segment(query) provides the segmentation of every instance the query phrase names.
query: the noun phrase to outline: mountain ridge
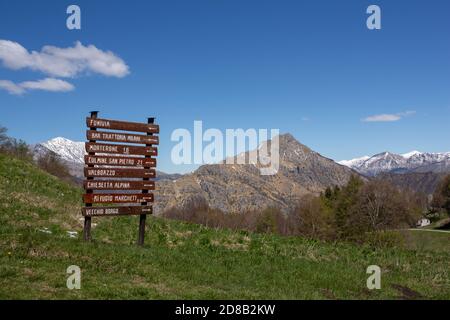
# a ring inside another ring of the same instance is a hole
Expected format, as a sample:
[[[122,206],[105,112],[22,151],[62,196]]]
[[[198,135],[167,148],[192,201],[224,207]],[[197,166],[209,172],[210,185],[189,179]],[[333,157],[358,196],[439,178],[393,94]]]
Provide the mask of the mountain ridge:
[[[397,154],[386,151],[367,158],[367,157],[339,161],[340,164],[345,165],[366,176],[375,176],[382,173],[430,172],[450,172],[450,152],[435,153],[421,152],[415,150],[404,154]]]
[[[241,212],[251,210],[259,210],[272,206],[287,211],[303,196],[307,194],[317,194],[329,187],[337,185],[342,186],[349,180],[350,176],[358,173],[352,169],[337,163],[331,159],[324,157],[296,140],[290,133],[275,137],[279,142],[280,166],[276,174],[264,176],[260,171],[261,166],[257,163],[249,164],[227,164],[221,163],[203,165],[193,172],[185,175],[168,175],[157,183],[157,189],[155,193],[155,211],[160,213],[171,208],[184,208],[201,201],[206,201],[210,207],[227,212]],[[42,153],[47,149],[60,155],[62,160],[70,162],[79,177],[83,177],[84,157],[84,142],[75,142],[59,137],[34,146],[34,151]],[[250,158],[249,154],[257,151],[251,150],[235,157]],[[67,149],[71,148],[78,148],[77,151]]]
[[[354,170],[338,164],[332,160],[322,156],[299,142],[290,133],[274,137],[279,140],[280,165],[277,173],[273,175],[261,175],[257,164],[225,164],[203,165],[190,174],[184,175],[175,181],[161,183],[157,184],[159,190],[155,197],[156,201],[157,211],[161,212],[174,207],[178,208],[189,207],[194,203],[205,202],[212,208],[227,212],[240,212],[260,210],[270,207],[276,207],[287,213],[305,194],[318,194],[328,187],[345,185],[353,174],[357,174]],[[240,156],[249,157],[249,153],[255,151],[249,151]]]

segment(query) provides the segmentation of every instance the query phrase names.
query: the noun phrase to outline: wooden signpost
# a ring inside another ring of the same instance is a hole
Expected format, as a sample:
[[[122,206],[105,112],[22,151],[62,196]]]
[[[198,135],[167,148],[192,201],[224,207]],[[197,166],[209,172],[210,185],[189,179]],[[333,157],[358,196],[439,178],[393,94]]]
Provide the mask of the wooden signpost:
[[[83,185],[86,192],[83,196],[85,207],[82,208],[82,214],[85,218],[84,227],[84,239],[87,241],[91,240],[91,217],[102,216],[140,215],[139,226],[138,245],[143,245],[144,239],[146,214],[153,214],[152,206],[147,204],[154,202],[154,195],[148,191],[155,190],[155,183],[152,179],[156,178],[156,164],[157,148],[152,146],[159,144],[159,137],[153,134],[159,133],[159,126],[154,123],[154,118],[148,118],[147,123],[140,123],[103,119],[98,119],[98,112],[94,111],[86,120],[87,127],[86,136],[88,140],[85,145],[86,150],[84,174],[86,178]],[[122,204],[114,206],[104,206],[107,204]],[[100,143],[96,141],[104,141],[107,143]],[[102,206],[93,206],[97,204]]]

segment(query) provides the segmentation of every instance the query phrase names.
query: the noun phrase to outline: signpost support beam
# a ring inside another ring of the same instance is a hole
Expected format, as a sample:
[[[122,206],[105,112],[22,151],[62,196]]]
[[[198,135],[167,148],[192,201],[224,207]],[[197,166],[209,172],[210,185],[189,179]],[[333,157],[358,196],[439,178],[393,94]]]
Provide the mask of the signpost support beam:
[[[139,231],[138,240],[137,242],[138,246],[143,246],[144,242],[145,232],[146,214],[141,214],[139,220]],[[147,124],[154,124],[155,118],[148,118]],[[142,190],[142,193],[148,193],[148,190]],[[144,181],[149,181],[149,178],[143,178]],[[150,156],[145,154],[145,158],[150,158]],[[147,132],[147,135],[152,136],[153,134]],[[150,147],[153,145],[149,144],[146,144],[146,146]],[[143,202],[142,205],[147,205],[147,202]],[[150,167],[144,167],[144,169],[150,169]]]
[[[83,237],[85,241],[91,241],[91,217],[89,216],[85,216],[84,222]],[[97,118],[98,114],[98,111],[91,111],[90,115],[92,119],[93,118]],[[93,193],[93,191],[92,190],[88,190],[85,192],[89,193]],[[86,203],[86,207],[90,207],[93,205],[88,203],[87,205]],[[90,128],[90,130],[96,130],[96,128]],[[89,153],[89,155],[95,155],[95,153]],[[88,165],[88,167],[94,167],[94,165]],[[90,140],[90,142],[97,142],[94,140]],[[93,180],[93,178],[86,178],[89,180]]]

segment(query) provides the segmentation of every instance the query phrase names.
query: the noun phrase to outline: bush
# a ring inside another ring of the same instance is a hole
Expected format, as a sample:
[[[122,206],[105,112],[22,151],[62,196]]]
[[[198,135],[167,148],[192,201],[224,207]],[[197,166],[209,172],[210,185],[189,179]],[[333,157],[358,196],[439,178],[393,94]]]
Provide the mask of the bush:
[[[447,175],[440,183],[437,188],[433,196],[432,207],[437,211],[445,211],[449,216],[450,214],[450,175]]]
[[[258,233],[282,233],[280,232],[283,228],[284,223],[284,218],[280,211],[275,208],[267,208],[259,215],[257,215],[256,222],[255,226],[252,229]]]
[[[422,213],[421,202],[412,193],[400,190],[388,182],[380,180],[374,180],[367,183],[360,189],[356,203],[349,209],[350,214],[348,223],[353,226],[352,233],[368,232],[413,226]]]
[[[7,129],[3,127],[0,127],[0,152],[26,161],[32,161],[32,154],[29,149],[28,145],[22,140],[18,140],[7,135]]]
[[[285,216],[277,208],[267,208],[261,212],[251,211],[243,213],[225,213],[218,209],[214,209],[209,207],[205,199],[201,198],[197,198],[192,201],[190,201],[181,208],[171,208],[163,212],[162,216],[166,218],[201,224],[211,228],[224,228],[234,230],[242,230],[263,233],[272,233],[287,234],[287,225]]]
[[[72,181],[72,177],[69,171],[69,169],[59,158],[54,152],[49,152],[44,155],[38,158],[36,162],[37,166],[43,170],[57,177],[67,181]]]
[[[360,236],[358,240],[363,243],[376,248],[382,248],[405,247],[405,240],[404,236],[400,233],[395,231],[388,230],[384,231],[371,232],[367,233]]]
[[[300,202],[291,214],[290,224],[291,228],[291,233],[294,235],[301,235],[309,238],[320,239],[331,239],[335,238],[334,214],[327,204],[328,195],[326,193],[324,197],[318,197],[311,195],[305,196]]]
[[[418,218],[422,216],[427,204],[427,199],[422,195],[406,190],[402,190],[387,181],[380,179],[374,179],[367,182],[362,181],[359,177],[352,177],[346,186],[341,189],[328,190],[321,197],[322,201],[328,209],[333,212],[335,219],[334,225],[336,229],[336,237],[343,239],[360,239],[365,233],[400,228],[414,226]]]
[[[329,200],[328,205],[330,209],[334,211],[335,223],[337,234],[337,236],[343,238],[347,237],[354,232],[354,227],[351,222],[352,216],[355,213],[351,210],[355,207],[359,197],[359,193],[364,183],[359,176],[353,175],[350,179],[346,186],[345,186],[331,199],[327,199]]]

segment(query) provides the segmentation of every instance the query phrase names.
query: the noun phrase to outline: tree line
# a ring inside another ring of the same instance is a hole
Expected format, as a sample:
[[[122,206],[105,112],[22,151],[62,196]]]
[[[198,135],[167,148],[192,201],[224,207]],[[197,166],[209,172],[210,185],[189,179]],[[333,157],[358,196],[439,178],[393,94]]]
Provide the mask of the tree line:
[[[359,176],[353,175],[344,187],[337,186],[328,188],[319,195],[305,195],[287,214],[276,208],[268,208],[262,211],[252,211],[241,213],[225,213],[219,210],[210,208],[204,199],[196,199],[182,209],[172,208],[163,213],[164,217],[202,224],[214,228],[227,228],[235,230],[244,230],[261,233],[274,233],[289,236],[300,236],[308,238],[332,241],[341,240],[361,242],[378,240],[396,242],[398,239],[379,239],[380,236],[389,235],[389,230],[394,230],[415,227],[418,219],[433,212],[450,215],[450,175],[444,179],[433,197],[434,201],[430,204],[426,196],[412,191],[402,189],[382,179],[362,180]]]
[[[30,147],[25,141],[8,136],[7,128],[0,126],[0,154],[4,154],[28,162],[33,163],[43,170],[57,177],[70,182],[75,182],[67,166],[60,159],[57,154],[49,150],[49,151],[36,158],[33,157],[33,153],[30,148]]]

